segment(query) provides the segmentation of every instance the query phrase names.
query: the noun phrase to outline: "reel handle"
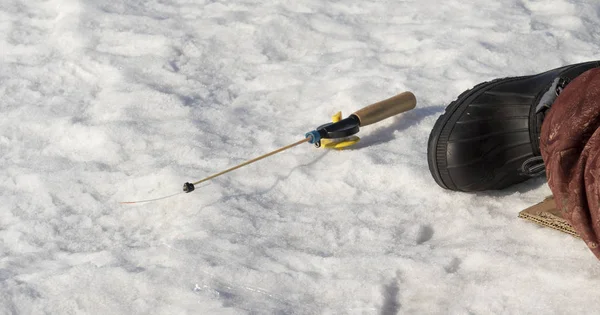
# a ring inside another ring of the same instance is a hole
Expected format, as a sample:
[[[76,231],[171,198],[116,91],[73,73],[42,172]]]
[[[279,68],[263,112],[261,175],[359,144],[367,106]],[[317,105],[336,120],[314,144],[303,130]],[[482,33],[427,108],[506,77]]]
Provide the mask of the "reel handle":
[[[390,98],[384,100],[367,106],[353,113],[359,119],[361,127],[369,125],[380,121],[406,111],[413,109],[416,105],[416,97],[412,92],[406,91]]]

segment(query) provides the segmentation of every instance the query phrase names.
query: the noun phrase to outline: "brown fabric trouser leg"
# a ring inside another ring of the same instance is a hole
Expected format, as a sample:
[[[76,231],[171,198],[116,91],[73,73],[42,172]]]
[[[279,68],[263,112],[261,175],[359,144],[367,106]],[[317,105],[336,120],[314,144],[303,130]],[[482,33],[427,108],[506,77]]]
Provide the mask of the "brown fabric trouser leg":
[[[540,147],[547,171],[548,183],[553,193],[557,205],[561,210],[563,217],[569,221],[599,260],[600,258],[600,82],[600,69],[592,69],[579,76],[565,88],[556,100],[547,115],[542,126],[540,141]]]

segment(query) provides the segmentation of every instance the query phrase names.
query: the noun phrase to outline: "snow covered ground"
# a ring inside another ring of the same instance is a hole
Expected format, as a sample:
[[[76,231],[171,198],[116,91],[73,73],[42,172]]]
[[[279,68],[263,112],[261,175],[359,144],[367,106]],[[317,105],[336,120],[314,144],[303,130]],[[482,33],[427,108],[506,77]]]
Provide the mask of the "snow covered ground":
[[[600,264],[579,239],[519,220],[516,213],[551,193],[541,178],[501,192],[482,194],[452,193],[439,188],[428,173],[425,147],[430,129],[447,104],[465,89],[495,77],[531,74],[566,64],[596,59],[600,48],[600,3],[595,0],[467,0],[229,1],[1,0],[0,11],[0,314],[579,314],[595,314],[600,308]],[[338,109],[345,114],[408,89],[418,97],[417,109],[361,130],[362,143],[351,151],[324,151],[305,144],[219,178],[191,193],[143,205],[120,205],[119,201],[152,198],[179,192],[184,181],[194,181],[303,138],[304,133],[329,120]]]

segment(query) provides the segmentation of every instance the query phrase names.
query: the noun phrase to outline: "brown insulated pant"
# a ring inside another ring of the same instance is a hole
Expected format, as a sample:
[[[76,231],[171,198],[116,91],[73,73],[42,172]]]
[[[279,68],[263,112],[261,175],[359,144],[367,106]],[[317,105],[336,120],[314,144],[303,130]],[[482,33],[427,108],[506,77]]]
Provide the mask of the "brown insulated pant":
[[[557,207],[561,209],[563,218],[569,221],[599,260],[600,258],[600,82],[600,69],[596,68],[588,71],[573,80],[559,95],[549,111],[542,126],[540,142],[540,147],[546,167],[549,185],[555,198]]]

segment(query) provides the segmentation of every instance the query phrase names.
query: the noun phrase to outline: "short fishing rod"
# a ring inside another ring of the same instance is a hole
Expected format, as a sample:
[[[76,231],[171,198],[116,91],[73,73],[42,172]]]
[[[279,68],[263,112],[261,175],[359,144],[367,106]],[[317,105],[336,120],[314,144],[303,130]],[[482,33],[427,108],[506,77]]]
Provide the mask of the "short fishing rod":
[[[354,145],[360,140],[356,135],[361,127],[367,126],[412,109],[416,106],[416,98],[413,93],[407,91],[382,101],[367,106],[355,112],[343,120],[340,112],[333,116],[332,122],[324,124],[311,131],[307,132],[304,139],[265,154],[197,181],[193,182],[186,182],[183,186],[183,191],[176,194],[158,198],[145,200],[120,202],[123,204],[133,204],[160,200],[168,198],[184,193],[189,193],[195,190],[195,186],[273,155],[284,151],[304,143],[308,143],[313,144],[317,147],[331,149],[342,149]]]

